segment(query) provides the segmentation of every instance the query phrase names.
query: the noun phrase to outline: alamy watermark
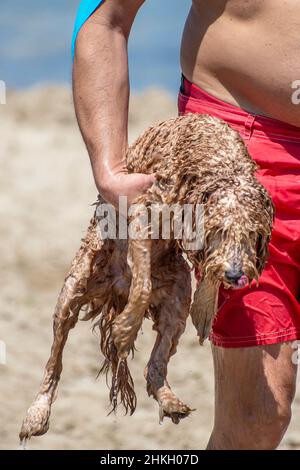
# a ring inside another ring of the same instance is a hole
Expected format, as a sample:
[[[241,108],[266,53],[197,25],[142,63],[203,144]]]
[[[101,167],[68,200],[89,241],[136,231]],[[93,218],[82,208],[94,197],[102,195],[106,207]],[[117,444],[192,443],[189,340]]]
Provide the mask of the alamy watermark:
[[[296,80],[292,82],[291,87],[291,88],[295,90],[292,94],[291,99],[292,103],[295,105],[299,105],[300,103],[300,80]]]
[[[0,80],[0,105],[5,105],[6,103],[6,83],[4,81]]]
[[[172,239],[176,240],[180,240],[185,250],[199,250],[203,248],[204,236],[204,206],[201,204],[186,204],[182,205],[176,204],[171,205],[154,203],[149,205],[137,204],[132,204],[128,209],[126,196],[119,197],[119,212],[110,204],[103,203],[98,205],[96,213],[98,221],[97,230],[101,239],[117,239],[124,240],[129,239],[150,239],[155,240],[159,239],[168,240]]]
[[[0,365],[5,365],[6,363],[6,346],[5,342],[0,340]]]

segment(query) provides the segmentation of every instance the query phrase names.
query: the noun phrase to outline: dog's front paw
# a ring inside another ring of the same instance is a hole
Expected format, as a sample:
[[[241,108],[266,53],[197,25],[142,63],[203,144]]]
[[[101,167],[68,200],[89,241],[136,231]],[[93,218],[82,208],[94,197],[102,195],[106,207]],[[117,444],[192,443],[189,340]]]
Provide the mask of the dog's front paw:
[[[37,436],[45,434],[49,428],[49,420],[51,408],[49,401],[49,396],[39,395],[35,400],[28,410],[25,418],[22,424],[21,430],[19,435],[21,443],[25,444],[27,440],[33,436]]]

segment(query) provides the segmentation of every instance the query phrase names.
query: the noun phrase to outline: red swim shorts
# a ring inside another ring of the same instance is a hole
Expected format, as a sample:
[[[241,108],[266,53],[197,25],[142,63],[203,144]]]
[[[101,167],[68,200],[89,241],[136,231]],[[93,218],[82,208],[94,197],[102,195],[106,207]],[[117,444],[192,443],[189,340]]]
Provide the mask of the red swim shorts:
[[[300,339],[300,166],[300,128],[292,126],[283,122],[259,115],[250,114],[244,110],[224,102],[212,96],[187,80],[183,78],[178,100],[179,114],[194,113],[208,114],[222,119],[240,133],[252,157],[260,167],[257,177],[271,195],[275,206],[275,222],[269,247],[270,255],[257,287],[255,281],[248,287],[238,290],[230,290],[220,289],[217,316],[214,321],[210,339],[214,345],[231,348],[271,344]]]

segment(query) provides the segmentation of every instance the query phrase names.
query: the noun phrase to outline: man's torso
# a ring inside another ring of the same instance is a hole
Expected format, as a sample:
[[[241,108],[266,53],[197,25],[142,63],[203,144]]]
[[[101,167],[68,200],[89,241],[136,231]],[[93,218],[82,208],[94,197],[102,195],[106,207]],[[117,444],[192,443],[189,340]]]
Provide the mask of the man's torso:
[[[182,71],[187,78],[218,98],[257,113],[266,115],[300,127],[300,106],[291,98],[295,91],[292,87],[293,83],[300,78],[300,0],[294,0],[206,0],[194,0],[187,20],[182,40],[181,55]]]

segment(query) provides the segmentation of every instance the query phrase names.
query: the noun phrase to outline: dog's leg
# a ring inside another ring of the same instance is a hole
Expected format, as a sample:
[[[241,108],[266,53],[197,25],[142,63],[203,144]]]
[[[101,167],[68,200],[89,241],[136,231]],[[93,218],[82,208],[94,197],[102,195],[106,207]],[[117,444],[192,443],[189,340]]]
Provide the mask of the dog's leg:
[[[34,435],[41,435],[48,431],[49,423],[49,418],[52,404],[56,397],[57,387],[62,370],[62,359],[63,349],[67,339],[69,331],[74,327],[77,322],[80,309],[91,301],[95,292],[95,276],[97,279],[97,270],[105,264],[101,258],[106,256],[106,252],[103,248],[103,244],[98,238],[96,231],[96,223],[94,219],[91,225],[80,249],[75,257],[70,270],[60,294],[54,314],[54,323],[53,328],[54,338],[51,350],[51,354],[46,366],[44,376],[38,393],[23,422],[20,434],[20,439],[24,442]],[[105,284],[97,283],[97,300],[104,296],[108,288]]]
[[[166,415],[171,418],[173,422],[177,424],[183,418],[189,415],[192,410],[186,405],[180,401],[172,391],[167,381],[167,367],[171,356],[175,354],[179,339],[185,329],[191,301],[191,279],[189,269],[183,258],[179,255],[168,267],[160,270],[160,277],[163,282],[158,284],[158,289],[154,293],[155,303],[157,306],[153,314],[154,320],[154,324],[153,329],[157,331],[157,339],[145,372],[148,393],[156,399],[159,405],[160,423]]]
[[[213,319],[215,315],[217,310],[218,294],[219,288],[219,284],[213,284],[211,281],[204,279],[196,290],[194,294],[193,302],[191,308],[191,313],[192,321],[197,331],[199,337],[199,341],[202,346],[204,341],[204,340],[208,338],[211,328]]]
[[[135,339],[141,326],[146,311],[149,305],[152,290],[151,279],[151,240],[130,240],[128,246],[128,258],[127,260],[132,272],[132,280],[127,304],[123,312],[118,315],[114,321],[112,331],[113,340],[118,352],[118,356],[121,361],[126,359],[131,349],[133,349]]]

